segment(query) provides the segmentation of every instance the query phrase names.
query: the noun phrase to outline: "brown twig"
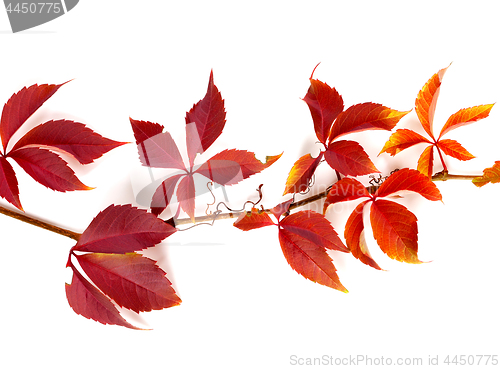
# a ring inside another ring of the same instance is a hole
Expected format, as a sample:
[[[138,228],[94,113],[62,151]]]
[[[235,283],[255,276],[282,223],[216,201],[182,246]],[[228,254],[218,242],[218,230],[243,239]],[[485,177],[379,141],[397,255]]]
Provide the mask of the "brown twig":
[[[81,235],[81,234],[66,229],[47,222],[33,217],[29,215],[17,212],[0,206],[0,213],[8,216],[22,221],[36,226],[50,231],[64,236],[68,237],[77,241]]]

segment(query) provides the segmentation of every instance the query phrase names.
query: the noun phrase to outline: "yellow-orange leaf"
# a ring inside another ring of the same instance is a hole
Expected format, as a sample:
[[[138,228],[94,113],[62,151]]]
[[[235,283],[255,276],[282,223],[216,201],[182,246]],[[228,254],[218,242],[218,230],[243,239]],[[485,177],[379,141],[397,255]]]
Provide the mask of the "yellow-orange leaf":
[[[472,180],[472,181],[477,187],[481,187],[489,183],[496,183],[500,182],[500,161],[495,161],[494,165],[492,167],[484,169],[483,174],[483,176],[477,177]]]
[[[481,105],[473,107],[462,109],[457,112],[449,117],[446,123],[441,130],[439,138],[443,136],[446,133],[454,129],[467,124],[486,118],[489,114],[494,104],[489,104],[485,105]]]
[[[433,133],[433,120],[437,101],[439,94],[442,79],[447,68],[444,68],[430,78],[419,92],[415,104],[417,115],[424,129],[429,135],[430,137],[434,138]]]
[[[433,165],[433,150],[434,146],[430,145],[424,150],[419,158],[417,165],[417,170],[429,178],[432,177]]]
[[[419,143],[432,143],[427,139],[414,131],[407,129],[399,129],[391,135],[389,139],[385,144],[379,155],[385,152],[393,156],[394,156],[403,150]]]
[[[290,171],[286,183],[286,187],[283,195],[290,193],[298,193],[307,190],[310,181],[316,169],[320,162],[323,157],[324,152],[321,152],[317,158],[313,158],[310,154],[306,154],[297,160]]]
[[[461,144],[454,140],[446,139],[438,141],[438,146],[445,154],[453,157],[459,160],[465,161],[470,160],[475,157],[467,151]]]

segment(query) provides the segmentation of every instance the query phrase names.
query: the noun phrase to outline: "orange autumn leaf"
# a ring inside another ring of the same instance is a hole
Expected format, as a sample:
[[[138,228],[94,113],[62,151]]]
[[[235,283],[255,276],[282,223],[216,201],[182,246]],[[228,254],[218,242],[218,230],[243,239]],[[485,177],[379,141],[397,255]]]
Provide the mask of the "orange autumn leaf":
[[[495,161],[494,165],[492,167],[484,169],[483,174],[482,176],[474,178],[472,181],[477,187],[481,187],[489,183],[499,183],[500,181],[500,161]]]
[[[419,143],[426,143],[430,145],[424,149],[418,160],[417,169],[430,178],[433,173],[433,147],[437,149],[441,163],[445,172],[447,171],[447,167],[444,161],[443,154],[447,155],[459,160],[469,160],[475,157],[456,141],[447,139],[442,139],[442,136],[454,129],[477,121],[488,117],[491,110],[494,104],[480,105],[468,108],[462,109],[450,116],[442,128],[437,139],[435,137],[433,131],[433,120],[442,80],[447,68],[444,68],[430,78],[419,92],[415,104],[416,112],[422,126],[426,133],[430,136],[430,140],[411,130],[406,129],[402,130],[400,129],[393,133],[382,149],[380,153],[386,152],[393,156],[405,149]]]

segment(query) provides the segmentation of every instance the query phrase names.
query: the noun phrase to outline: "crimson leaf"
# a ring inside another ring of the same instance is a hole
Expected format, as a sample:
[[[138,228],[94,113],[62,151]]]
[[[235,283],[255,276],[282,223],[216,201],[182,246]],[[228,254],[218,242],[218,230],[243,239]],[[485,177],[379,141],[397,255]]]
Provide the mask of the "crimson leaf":
[[[103,253],[118,253],[123,254],[141,250],[155,245],[175,232],[175,228],[142,209],[138,209],[129,205],[111,205],[98,214],[82,234],[73,250],[80,251]]]

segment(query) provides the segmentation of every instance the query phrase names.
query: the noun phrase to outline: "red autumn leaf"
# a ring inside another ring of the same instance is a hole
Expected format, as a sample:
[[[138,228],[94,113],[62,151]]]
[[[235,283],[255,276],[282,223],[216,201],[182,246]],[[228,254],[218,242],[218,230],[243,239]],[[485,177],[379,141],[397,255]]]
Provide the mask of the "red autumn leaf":
[[[176,194],[179,204],[182,209],[191,219],[194,224],[195,214],[195,186],[193,178],[191,175],[189,175],[182,178],[179,183]]]
[[[404,168],[393,173],[381,184],[374,195],[374,197],[386,197],[395,194],[400,191],[413,191],[432,201],[438,201],[442,200],[442,195],[437,187],[429,178],[418,171],[413,169]]]
[[[365,264],[370,266],[376,269],[381,270],[378,264],[373,260],[367,247],[364,233],[363,212],[364,207],[369,201],[369,200],[359,203],[346,222],[344,236],[346,240],[347,247],[350,249],[353,256]]]
[[[266,212],[260,211],[256,208],[252,208],[250,212],[242,212],[233,225],[237,228],[241,230],[246,231],[263,227],[272,225],[276,225],[275,224]]]
[[[243,150],[231,149],[233,150],[225,150],[215,155],[199,167],[195,172],[201,174],[219,184],[224,185],[233,185],[267,168],[279,159],[282,155],[271,156],[267,156],[264,164],[256,158],[254,153]]]
[[[139,329],[126,321],[120,314],[114,305],[106,296],[83,277],[73,265],[70,265],[73,271],[73,275],[71,284],[66,284],[66,295],[69,304],[76,313],[85,317],[103,324],[117,325],[133,329]]]
[[[191,110],[186,115],[186,124],[195,123],[197,128],[195,133],[191,130],[187,130],[186,140],[188,153],[190,162],[193,163],[196,154],[205,152],[221,134],[226,122],[225,117],[224,101],[218,89],[214,84],[213,77],[213,71],[211,71],[207,91],[205,97],[193,106]],[[201,142],[201,147],[197,144]]]
[[[78,179],[73,171],[62,158],[52,151],[60,151],[72,155],[82,164],[90,163],[112,149],[125,143],[110,140],[100,135],[80,123],[62,119],[55,121],[49,121],[32,129],[17,141],[12,149],[8,149],[10,139],[32,114],[40,108],[64,83],[59,85],[35,85],[25,88],[14,94],[4,106],[0,122],[0,134],[3,146],[3,151],[0,155],[0,179],[4,179],[0,185],[0,196],[4,198],[19,209],[23,211],[19,198],[19,192],[15,173],[11,165],[6,159],[9,157],[13,159],[33,178],[38,182],[49,188],[58,191],[88,190],[92,188],[85,185]]]
[[[479,120],[488,117],[490,112],[494,105],[495,104],[489,104],[487,105],[483,105],[462,109],[456,113],[451,115],[443,127],[440,133],[439,138],[448,132],[459,127]]]
[[[369,157],[363,149],[361,145],[354,141],[348,141],[343,140],[330,143],[324,155],[327,162],[331,167],[344,175],[359,176],[375,172],[379,172],[369,158]]]
[[[176,229],[150,213],[144,210],[133,207],[130,205],[111,205],[98,214],[82,234],[73,250],[78,251],[105,253],[117,253],[121,254],[139,251],[157,244],[167,237],[174,233]]]
[[[306,191],[309,186],[309,184],[316,169],[323,157],[324,153],[325,152],[321,152],[317,158],[313,158],[310,154],[306,154],[297,160],[290,171],[286,183],[286,187],[283,195],[291,193],[297,193],[301,192]]]
[[[332,187],[329,192],[324,203],[324,213],[326,212],[327,208],[331,205],[339,202],[355,200],[359,198],[366,197],[372,197],[368,191],[362,183],[355,179],[351,178],[342,178],[341,180],[336,182]]]
[[[41,184],[54,190],[63,192],[77,190],[90,190],[91,188],[81,183],[67,163],[56,154],[47,150],[35,147],[24,147],[11,152],[7,155],[12,158],[34,179]]]
[[[342,242],[328,220],[323,215],[313,211],[305,210],[289,215],[282,219],[279,223],[280,228],[284,229],[290,232],[298,235],[312,242],[317,245],[327,249],[335,250],[345,252],[349,252],[349,251]]]
[[[322,215],[311,211],[302,211],[290,215],[284,218],[279,224],[279,240],[284,256],[291,267],[300,274],[306,278],[317,283],[336,289],[343,292],[347,292],[346,288],[341,284],[331,259],[325,249],[333,249],[348,252],[348,249],[344,246],[331,225]]]
[[[384,152],[385,152],[393,156],[407,148],[420,143],[425,143],[432,144],[432,142],[427,139],[419,134],[411,130],[407,129],[399,129],[391,135],[389,139],[385,144],[379,155]]]
[[[273,208],[270,210],[277,220],[279,221],[281,216],[289,211],[290,205],[292,204],[293,200],[293,198],[290,199],[277,205]]]
[[[403,262],[416,264],[421,262],[417,257],[418,247],[417,241],[418,237],[417,218],[401,204],[390,201],[380,199],[372,203],[370,211],[370,218],[374,237],[383,252],[387,254],[390,258]]]
[[[474,178],[472,181],[477,187],[481,187],[489,183],[496,183],[500,182],[500,161],[495,161],[494,165],[492,167],[484,169],[483,174],[482,176]]]
[[[146,139],[138,145],[140,161],[141,161],[142,165],[157,168],[172,168],[186,170],[182,157],[176,144],[169,132],[163,132]]]
[[[443,153],[459,160],[465,161],[470,160],[475,157],[467,151],[461,144],[454,140],[448,139],[443,139],[438,142],[437,146],[443,151]]]
[[[409,111],[402,112],[394,110],[379,104],[369,102],[351,106],[345,111],[339,114],[331,130],[329,141],[330,142],[339,137],[346,134],[368,130],[392,130],[402,117],[409,113]]]
[[[313,121],[316,134],[320,142],[327,146],[327,141],[330,134],[330,130],[334,121],[343,110],[344,107],[342,98],[335,88],[332,88],[325,83],[311,77],[310,82],[310,86],[307,93],[303,99],[308,104]]]
[[[184,173],[179,175],[175,175],[164,180],[154,193],[151,202],[151,212],[157,216],[163,212],[171,202],[173,195],[174,191],[178,181],[184,176]]]
[[[19,148],[31,145],[41,146],[48,146],[59,149],[74,156],[81,164],[89,164],[107,152],[126,143],[111,140],[104,137],[95,132],[83,124],[67,120],[58,120],[56,121],[50,121],[35,127],[23,136],[12,149],[12,152]]]
[[[10,98],[3,108],[2,115],[0,122],[0,134],[5,154],[8,143],[13,134],[24,124],[26,120],[46,102],[64,83],[59,85],[52,85],[44,84],[40,86],[36,84],[26,88],[24,88]]]
[[[165,276],[165,272],[156,265],[155,261],[136,253],[118,254],[94,253],[75,255],[83,270],[99,289],[113,300],[120,306],[138,312],[157,310],[179,305],[181,301],[171,286],[170,282]]]
[[[419,92],[415,103],[417,115],[424,129],[430,137],[434,139],[433,130],[433,122],[437,101],[439,95],[441,83],[445,72],[448,68],[444,68],[430,78]]]
[[[19,195],[18,183],[15,174],[14,170],[10,164],[4,156],[0,156],[0,196],[18,208],[18,209],[23,210],[20,202]]]
[[[163,132],[164,127],[160,124],[147,121],[142,121],[136,120],[129,118],[134,135],[137,145],[138,145],[147,139],[152,137]]]

